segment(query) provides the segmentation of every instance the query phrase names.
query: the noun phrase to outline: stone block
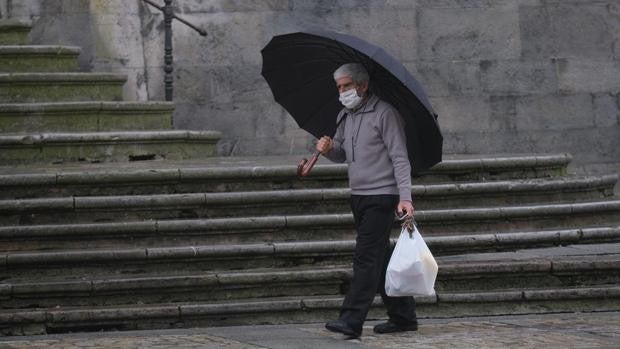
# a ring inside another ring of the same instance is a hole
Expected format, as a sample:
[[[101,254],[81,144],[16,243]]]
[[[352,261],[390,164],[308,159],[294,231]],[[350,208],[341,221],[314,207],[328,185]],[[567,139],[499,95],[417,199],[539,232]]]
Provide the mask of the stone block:
[[[0,300],[7,300],[11,298],[12,296],[12,288],[13,288],[12,284],[5,283],[1,283],[3,284],[0,284]]]
[[[524,291],[524,298],[529,301],[546,300],[555,300],[578,299],[584,299],[605,297],[609,292],[609,290],[597,288],[580,288],[578,289],[562,289],[540,290],[528,290]]]
[[[439,116],[438,121],[442,131],[445,132],[484,131],[494,131],[493,124],[491,119],[490,106],[488,102],[488,98],[481,96],[452,96],[448,97],[430,97],[431,103]]]
[[[232,104],[194,104],[190,102],[178,102],[173,118],[173,123],[175,128],[180,129],[209,129],[221,131],[223,136],[221,142],[229,145],[233,152],[235,148],[235,141],[252,139],[255,135],[255,128],[248,125],[257,126],[257,122],[260,120],[259,113],[250,112],[246,105],[243,110]],[[259,106],[254,110],[260,110]]]
[[[147,169],[146,170],[138,169],[128,170],[124,169],[119,171],[112,169],[103,171],[85,172],[71,172],[73,171],[60,172],[56,175],[58,184],[63,185],[85,184],[96,183],[104,183],[109,184],[131,182],[129,183],[142,182],[159,181],[164,182],[168,181],[175,182],[180,179],[179,169]]]
[[[481,235],[457,236],[449,236],[437,237],[431,236],[425,239],[430,249],[435,252],[435,251],[448,250],[456,248],[463,248],[467,249],[484,247],[485,248],[491,248],[497,245],[497,238],[492,234],[479,234]]]
[[[331,309],[329,308],[335,309],[339,308],[342,304],[342,298],[338,297],[323,297],[319,298],[309,298],[301,300],[301,305],[302,309],[306,310],[325,309]],[[377,299],[375,298],[374,302],[376,303]]]
[[[547,272],[551,272],[551,263],[548,261],[526,261],[520,262],[518,261],[504,262],[495,261],[490,263],[469,263],[453,264],[442,266],[441,276],[463,276],[486,274],[495,274],[498,276],[504,275],[508,273],[521,273],[525,272],[530,273]]]
[[[355,244],[353,240],[347,241],[331,241],[327,242],[321,241],[293,242],[288,243],[284,242],[279,242],[273,243],[275,250],[275,255],[280,256],[303,254],[330,253],[342,253],[349,254],[353,252]]]
[[[0,72],[72,72],[77,71],[77,57],[80,50],[70,50],[73,48],[51,47],[46,50],[34,48],[31,50],[21,49],[23,50],[16,50],[11,47],[0,50]]]
[[[274,246],[271,244],[242,244],[240,245],[229,245],[207,246],[200,246],[196,247],[197,255],[203,257],[212,257],[216,258],[221,257],[236,257],[245,258],[248,256],[269,256],[274,254]]]
[[[125,250],[92,250],[64,252],[48,252],[16,253],[7,255],[7,265],[11,266],[22,265],[42,264],[43,265],[50,263],[54,264],[75,263],[97,263],[103,261],[140,260],[144,260],[146,256],[144,249],[129,249]]]
[[[89,74],[69,73],[60,75],[56,74],[30,73],[21,74],[0,74],[0,84],[5,92],[0,95],[0,102],[15,103],[74,101],[95,101],[102,100],[113,101],[122,99],[122,86],[126,80],[125,75],[111,74],[99,74],[95,73]]]
[[[620,125],[620,94],[605,93],[603,94],[596,94],[593,96],[594,110],[594,119],[596,127],[606,128],[607,127],[612,127]]]
[[[525,59],[546,59],[557,56],[559,48],[556,42],[550,34],[553,30],[549,12],[546,7],[538,6],[524,6],[519,6],[518,10],[520,29],[522,57]]]
[[[311,226],[332,226],[334,227],[344,225],[349,225],[353,224],[353,218],[351,214],[333,214],[329,215],[317,215],[295,216],[286,216],[286,227],[293,228],[297,228]]]
[[[276,11],[282,11],[289,10],[291,6],[297,5],[288,0],[270,0],[255,2],[250,2],[242,0],[221,0],[209,1],[208,3],[198,0],[190,0],[175,4],[177,9],[186,14],[193,13],[216,13],[239,12],[253,12]]]
[[[607,271],[611,274],[616,270],[620,269],[620,263],[617,259],[613,260],[601,260],[598,256],[597,259],[593,260],[589,258],[587,259],[578,259],[559,261],[553,261],[553,271],[557,273],[570,272],[593,273],[597,271],[603,270]]]
[[[192,287],[205,287],[214,286],[218,284],[217,276],[213,274],[202,274],[204,275],[184,276],[164,276],[114,279],[98,280],[93,281],[93,294],[103,294],[111,292],[116,293],[120,291],[143,292],[147,290],[161,290],[173,288]]]
[[[402,63],[416,60],[418,56],[418,31],[416,25],[416,9],[398,8],[387,6],[377,6],[370,11],[361,9],[357,5],[350,11],[346,11],[347,16],[351,18],[350,25],[344,32],[349,33],[360,37],[366,41],[382,48],[389,54],[394,57]],[[354,20],[354,18],[364,18],[364,20]],[[411,7],[416,7],[412,3]]]
[[[50,322],[59,325],[65,323],[96,323],[99,321],[111,320],[117,323],[123,319],[124,321],[132,319],[163,318],[167,318],[171,321],[175,321],[179,316],[179,307],[170,305],[165,306],[142,306],[130,307],[114,306],[107,308],[76,309],[70,310],[61,309],[59,310],[53,309],[47,312]]]
[[[498,302],[519,301],[523,300],[523,294],[519,291],[507,291],[503,292],[495,292],[473,293],[447,293],[445,294],[439,293],[437,294],[439,304],[443,302],[450,303],[477,303]]]
[[[8,8],[10,4],[11,18],[18,18],[24,20],[29,20],[35,16],[39,16],[42,14],[42,10],[43,4],[38,0],[20,0],[22,1],[7,3],[6,5]],[[51,7],[54,5],[47,5]]]
[[[27,294],[39,295],[46,294],[58,294],[69,293],[77,295],[78,294],[84,294],[88,295],[93,289],[91,282],[86,280],[82,280],[78,281],[54,282],[16,283],[13,287],[15,296],[22,297]]]
[[[218,145],[218,150],[220,154],[228,156],[248,155],[253,156],[258,156],[266,154],[280,155],[295,154],[302,154],[306,155],[312,152],[314,148],[312,144],[313,137],[301,131],[301,136],[269,137],[237,138],[224,138]],[[309,140],[306,142],[303,140]]]
[[[420,82],[428,96],[437,97],[444,97],[465,95],[478,96],[482,90],[480,66],[479,62],[465,61],[417,61],[414,68],[413,64],[406,64],[408,69],[416,79]],[[436,108],[439,106],[432,105]]]
[[[552,31],[553,39],[558,48],[557,55],[561,57],[581,57],[594,60],[611,58],[613,39],[613,30],[610,30],[610,25],[618,20],[608,11],[608,4],[603,2],[581,2],[579,3],[559,3],[554,6],[548,6],[545,10],[549,13],[552,26]]]
[[[22,31],[0,32],[0,42],[6,45],[24,45],[28,43],[28,33],[29,29],[27,29]]]
[[[11,200],[6,200],[0,201],[0,207],[2,212],[15,212],[32,213],[32,211],[59,210],[73,210],[74,206],[73,197],[66,197],[64,198],[41,198],[33,199]]]
[[[592,97],[587,94],[552,94],[552,95],[524,97],[518,99],[516,107],[516,126],[518,131],[531,131],[536,130],[540,131],[549,130],[558,131],[570,129],[586,129],[594,127],[594,114],[592,101]]]
[[[577,57],[592,59],[603,58],[610,58],[612,54],[612,47],[614,39],[612,35],[614,31],[609,29],[609,25],[615,21],[608,11],[606,4],[593,2],[559,3],[544,3],[532,5],[528,4],[519,7],[519,19],[520,23],[524,58]]]
[[[540,205],[530,206],[508,207],[504,207],[499,209],[501,212],[501,217],[508,219],[512,218],[527,217],[532,217],[530,218],[539,217],[565,215],[571,214],[573,207],[567,204],[559,204],[555,205]]]
[[[528,151],[545,152],[549,153],[561,151],[568,151],[583,164],[591,163],[616,161],[620,153],[620,137],[616,136],[620,133],[620,127],[599,128],[569,129],[558,131],[534,130],[508,135],[503,139],[497,139],[497,141],[509,145],[516,151]],[[495,149],[511,149],[501,145],[494,144]]]
[[[70,131],[98,131],[98,116],[95,114],[83,113],[85,114],[73,114],[69,113],[63,114],[51,114],[45,115],[32,113],[31,115],[0,115],[0,127],[3,131],[15,133],[20,132],[39,132],[44,129],[48,132],[61,131],[69,132]]]
[[[138,1],[120,2],[104,0],[90,0],[87,9],[78,8],[77,11],[87,11],[87,12],[98,16],[103,15],[108,15],[120,17],[131,17],[136,16],[139,12],[139,8],[143,1]],[[72,7],[63,6],[63,11],[72,10]],[[157,12],[159,10],[153,9]],[[148,6],[145,3],[144,6]]]
[[[147,195],[141,196],[137,195],[127,196],[84,197],[75,197],[75,205],[76,209],[81,209],[112,208],[116,209],[125,208],[136,208],[140,207],[147,208],[154,208],[164,206],[172,206],[205,205],[205,198],[204,194],[196,193],[186,193],[188,194],[156,195]]]
[[[614,60],[587,60],[561,59],[557,61],[558,78],[560,90],[566,93],[605,93],[618,94],[620,91],[620,61]]]
[[[485,60],[480,62],[480,76],[482,88],[485,92],[496,95],[512,95],[516,94],[521,95],[537,94],[537,95],[553,93],[558,90],[558,76],[557,78],[554,62],[550,60],[540,61],[506,60]]]
[[[57,175],[54,173],[42,173],[38,174],[32,173],[30,174],[21,174],[17,176],[8,174],[0,175],[0,187],[17,186],[32,185],[30,186],[47,185],[52,185],[56,183],[56,179]]]
[[[144,157],[148,159],[164,158],[173,160],[208,157],[215,155],[215,145],[219,139],[220,134],[216,132],[204,131],[171,131],[137,132],[74,134],[70,133],[62,134],[44,134],[37,161],[60,162],[69,162],[86,161],[90,162],[113,161],[128,161]],[[25,161],[26,157],[19,160],[14,151],[9,153],[13,162]],[[18,151],[27,148],[22,146],[12,150]]]
[[[418,9],[418,58],[424,60],[476,60],[515,59],[520,57],[521,45],[519,31],[519,18],[514,6],[500,5],[501,6],[479,7],[427,8],[423,7]]]
[[[620,211],[620,201],[604,201],[600,202],[591,202],[587,203],[573,204],[571,212],[575,214],[587,213],[594,212],[600,212],[598,213],[607,212],[616,212]]]
[[[430,210],[417,212],[421,215],[418,220],[421,222],[436,222],[443,221],[460,222],[471,220],[477,221],[492,220],[497,220],[500,216],[500,208],[470,208],[466,209],[442,210]]]
[[[171,247],[147,248],[146,251],[147,259],[151,260],[168,259],[183,259],[192,258],[196,257],[198,252],[196,247],[192,246],[183,246],[181,247]]]
[[[241,314],[267,312],[278,312],[294,310],[301,310],[301,304],[299,300],[291,299],[289,300],[271,301],[249,302],[230,303],[194,305],[182,305],[179,307],[182,317],[187,317],[208,315]]]
[[[570,244],[577,243],[581,240],[584,239],[588,240],[587,239],[581,231],[575,230],[567,230],[563,231],[559,231],[559,241],[563,244]]]
[[[506,233],[496,234],[497,244],[505,246],[518,245],[534,245],[538,243],[545,242],[557,244],[559,243],[559,233],[555,231],[550,231],[546,232],[536,232],[536,234],[518,233]]]
[[[616,240],[620,235],[620,228],[591,228],[587,229],[581,229],[582,235],[582,239],[587,240]]]
[[[13,312],[6,312],[0,313],[0,323],[4,324],[27,323],[41,323],[47,320],[46,311],[15,311]]]
[[[157,228],[159,232],[199,231],[227,231],[252,230],[269,228],[274,229],[282,228],[286,226],[286,220],[284,216],[274,216],[270,217],[229,218],[202,220],[165,220],[157,222]]]

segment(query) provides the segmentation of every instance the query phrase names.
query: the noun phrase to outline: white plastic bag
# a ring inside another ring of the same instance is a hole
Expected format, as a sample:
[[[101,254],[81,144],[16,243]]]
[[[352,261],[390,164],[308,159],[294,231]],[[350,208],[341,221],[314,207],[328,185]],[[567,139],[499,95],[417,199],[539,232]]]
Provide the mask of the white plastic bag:
[[[412,225],[414,230],[410,233],[404,226],[397,242],[386,271],[385,288],[387,296],[400,296],[431,295],[435,294],[434,285],[439,267],[415,225]]]

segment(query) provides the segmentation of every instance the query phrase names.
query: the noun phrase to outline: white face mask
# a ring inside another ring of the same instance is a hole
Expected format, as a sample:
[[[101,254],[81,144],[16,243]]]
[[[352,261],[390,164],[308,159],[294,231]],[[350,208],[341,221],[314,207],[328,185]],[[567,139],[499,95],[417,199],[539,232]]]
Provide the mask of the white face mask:
[[[342,104],[348,109],[352,109],[358,106],[362,100],[362,98],[361,97],[357,95],[357,90],[353,88],[351,89],[341,93],[339,99]]]

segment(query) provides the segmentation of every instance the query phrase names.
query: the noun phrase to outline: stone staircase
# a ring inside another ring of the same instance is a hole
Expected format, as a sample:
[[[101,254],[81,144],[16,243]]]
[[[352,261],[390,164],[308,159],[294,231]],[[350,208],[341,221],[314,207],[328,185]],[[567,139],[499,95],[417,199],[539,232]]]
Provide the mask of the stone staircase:
[[[160,102],[124,102],[122,91],[127,76],[121,74],[78,72],[77,58],[80,52],[79,47],[27,45],[30,27],[25,23],[4,20],[0,22],[0,164],[60,163],[75,162],[98,162],[202,158],[214,155],[220,134],[213,131],[190,131],[172,130],[172,120],[173,104]]]
[[[348,285],[355,232],[346,199],[346,167],[320,163],[308,179],[297,180],[293,158],[244,159],[214,158],[202,161],[118,163],[113,169],[100,164],[6,168],[0,178],[0,245],[4,247],[0,255],[0,327],[6,333],[47,333],[82,330],[164,328],[184,326],[321,321],[334,317]],[[440,265],[436,296],[419,298],[419,317],[436,317],[576,311],[618,310],[620,306],[620,202],[613,194],[617,176],[577,176],[566,174],[571,156],[563,155],[451,158],[416,179],[412,191],[416,200],[418,224]],[[381,307],[375,307],[370,316],[383,317]]]
[[[335,317],[349,283],[355,232],[347,200],[346,167],[320,161],[310,177],[300,180],[295,175],[297,158],[227,158],[205,157],[200,133],[163,130],[170,123],[172,104],[115,102],[105,98],[75,102],[29,102],[25,94],[15,103],[14,97],[22,96],[17,87],[10,89],[11,103],[0,102],[0,289],[0,334],[33,334],[63,332],[322,321]],[[620,310],[620,200],[613,194],[618,176],[578,176],[567,173],[572,158],[568,154],[459,157],[453,156],[415,179],[412,191],[416,204],[418,225],[440,265],[435,296],[418,297],[420,318],[578,311]],[[24,27],[9,25],[0,30],[0,42],[24,45]],[[378,298],[370,317],[385,317]],[[0,74],[2,81],[10,81],[16,73]],[[169,143],[152,135],[161,133]],[[131,133],[134,140],[124,142]]]

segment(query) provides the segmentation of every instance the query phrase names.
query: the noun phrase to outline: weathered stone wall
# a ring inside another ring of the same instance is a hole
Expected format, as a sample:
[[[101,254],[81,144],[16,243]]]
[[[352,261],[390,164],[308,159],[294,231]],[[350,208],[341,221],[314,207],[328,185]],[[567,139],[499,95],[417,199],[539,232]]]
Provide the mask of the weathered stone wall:
[[[218,149],[222,155],[302,154],[310,147],[311,140],[274,100],[260,73],[261,60],[260,51],[273,35],[300,30],[308,26],[318,26],[355,35],[382,46],[405,64],[426,89],[434,107],[439,114],[447,153],[473,153],[571,152],[579,170],[592,173],[620,171],[620,0],[245,0],[175,0],[177,14],[208,30],[209,36],[204,38],[178,22],[174,23],[175,97],[177,108],[174,116],[176,128],[221,130],[225,136]],[[66,0],[60,1],[22,0],[10,2],[5,14],[33,18],[35,25],[33,41],[79,44],[85,50],[80,65],[86,69],[124,71],[131,76],[125,95],[130,99],[163,99],[163,15],[137,0]]]

